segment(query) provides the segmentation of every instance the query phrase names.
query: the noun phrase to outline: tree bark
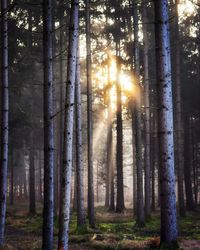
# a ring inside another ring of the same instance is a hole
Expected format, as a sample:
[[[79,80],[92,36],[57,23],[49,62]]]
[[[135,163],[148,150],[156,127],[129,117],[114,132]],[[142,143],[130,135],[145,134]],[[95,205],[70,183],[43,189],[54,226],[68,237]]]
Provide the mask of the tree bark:
[[[88,190],[88,211],[89,223],[91,227],[95,227],[95,220],[94,201],[94,193],[93,172],[93,131],[92,110],[92,82],[91,75],[92,71],[91,64],[91,38],[90,31],[91,33],[90,26],[91,26],[90,21],[90,0],[86,0],[85,5],[86,3],[85,9],[86,7],[86,46],[87,56],[86,60],[87,76],[87,119],[88,139]]]
[[[182,111],[181,90],[181,77],[180,72],[181,68],[180,61],[181,60],[180,55],[180,45],[178,17],[178,6],[179,0],[175,0],[175,29],[176,33],[175,44],[175,75],[175,108],[176,112],[175,121],[176,140],[177,146],[177,165],[178,187],[178,191],[179,213],[182,218],[183,217],[185,216],[184,189],[183,186],[184,184],[184,173],[183,169],[184,163],[184,148],[183,137],[184,131],[182,121]]]
[[[121,67],[119,57],[117,57],[117,80],[116,84],[117,98],[117,115],[116,113],[117,119],[117,128],[116,126],[117,136],[116,155],[117,176],[117,195],[116,208],[116,212],[120,213],[123,212],[124,208],[125,208],[124,201],[124,193],[123,174],[123,131],[122,112],[122,92],[120,82],[120,75]]]
[[[4,241],[5,226],[6,204],[7,181],[8,156],[8,124],[9,106],[8,73],[8,33],[7,10],[7,0],[1,0],[1,135],[0,168],[0,247],[3,247]]]
[[[145,171],[145,215],[147,219],[151,216],[150,194],[151,192],[150,178],[151,170],[150,147],[150,105],[149,84],[149,61],[148,56],[149,48],[148,39],[147,20],[148,22],[147,15],[147,7],[143,4],[142,12],[143,18],[143,36],[144,56],[144,88],[145,116],[145,153],[144,157]]]
[[[53,95],[52,91],[53,85],[53,40],[52,33],[53,35],[52,18],[52,0],[44,0],[43,9],[43,42],[44,74],[44,93],[43,91],[44,99],[44,197],[43,220],[43,243],[42,248],[46,250],[47,249],[53,249],[53,236],[54,214],[54,163],[55,165],[54,156],[54,136],[53,113]]]
[[[80,62],[79,47],[79,43],[78,45],[76,63],[76,79],[75,90],[76,110],[76,170],[77,190],[77,224],[79,228],[85,224],[85,217],[84,198],[84,171],[83,158],[82,145],[83,147],[82,138],[82,107],[81,92],[80,71]]]
[[[60,214],[59,231],[58,250],[68,250],[69,231],[70,209],[71,182],[72,168],[73,129],[74,125],[74,119],[75,83],[76,61],[78,40],[79,14],[79,0],[72,0],[71,7],[70,16],[69,39],[68,65],[67,70],[67,79],[66,96],[65,109],[64,132],[63,159],[62,171],[61,186],[61,203]]]
[[[187,210],[191,211],[194,210],[194,205],[193,194],[191,178],[191,163],[190,158],[191,160],[190,153],[190,140],[189,121],[190,123],[188,115],[185,115],[184,124],[185,125],[184,130],[184,150],[185,154],[184,161],[184,172],[185,182],[186,200],[186,204]]]
[[[145,220],[144,214],[143,193],[143,174],[142,153],[142,140],[141,125],[142,121],[141,116],[141,90],[139,90],[136,97],[135,98],[134,113],[135,125],[135,141],[136,157],[136,161],[137,183],[137,226],[141,227],[144,226]],[[135,73],[138,80],[139,85],[140,67],[139,44],[138,37],[139,28],[138,25],[138,10],[137,1],[133,1],[133,10],[134,32],[134,61]]]
[[[165,245],[172,248],[177,244],[177,233],[176,210],[175,182],[174,165],[174,150],[173,127],[173,113],[172,90],[171,68],[171,64],[169,32],[169,25],[168,4],[168,0],[162,0],[158,1],[154,1],[155,5],[155,29],[156,51],[157,82],[158,104],[158,119],[159,151],[159,165],[160,171],[161,193],[160,197],[161,201],[161,245]]]

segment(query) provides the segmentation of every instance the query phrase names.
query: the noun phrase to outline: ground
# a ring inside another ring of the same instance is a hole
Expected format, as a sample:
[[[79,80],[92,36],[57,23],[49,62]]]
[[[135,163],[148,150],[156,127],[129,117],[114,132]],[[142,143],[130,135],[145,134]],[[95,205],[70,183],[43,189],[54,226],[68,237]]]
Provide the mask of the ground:
[[[78,232],[76,228],[76,217],[74,212],[72,215],[70,237],[70,250],[108,249],[112,250],[117,249],[127,250],[130,249],[157,249],[159,245],[159,212],[155,212],[144,228],[140,229],[136,227],[131,210],[127,210],[122,214],[111,213],[107,212],[105,208],[99,206],[96,213],[97,223],[96,229],[87,228]],[[42,221],[41,212],[34,216],[29,216],[27,213],[27,205],[22,204],[8,209],[7,217],[6,238],[6,245],[5,249],[12,250],[16,249],[23,250],[32,250],[41,249]],[[181,249],[188,250],[200,250],[200,212],[199,208],[196,212],[188,213],[187,217],[179,220],[179,242]],[[55,223],[55,248],[56,250],[57,234],[58,234],[57,221]]]

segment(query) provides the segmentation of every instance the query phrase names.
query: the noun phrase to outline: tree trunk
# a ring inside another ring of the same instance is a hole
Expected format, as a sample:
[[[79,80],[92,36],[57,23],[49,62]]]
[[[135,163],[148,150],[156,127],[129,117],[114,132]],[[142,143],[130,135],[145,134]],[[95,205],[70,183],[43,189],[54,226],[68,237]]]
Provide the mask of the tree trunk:
[[[91,64],[91,40],[90,31],[91,33],[90,26],[91,26],[90,21],[90,0],[86,0],[85,5],[86,3],[86,46],[87,56],[86,60],[87,74],[87,119],[88,139],[88,212],[89,222],[90,226],[94,227],[95,225],[95,221],[94,202],[94,194],[93,173],[93,134],[92,107],[92,82],[91,75],[92,71]]]
[[[63,155],[62,176],[61,181],[61,203],[60,214],[59,231],[58,250],[68,250],[69,231],[70,209],[71,182],[72,168],[73,138],[74,116],[75,87],[76,61],[78,41],[78,33],[79,19],[78,15],[79,11],[79,0],[72,0],[71,7],[70,16],[69,39],[68,65],[67,72],[66,100],[65,107],[64,136]]]
[[[173,127],[173,114],[172,91],[171,66],[169,31],[168,0],[161,0],[159,1],[154,1],[155,5],[155,30],[156,52],[157,76],[158,109],[158,118],[159,152],[160,159],[159,160],[161,191],[160,197],[161,201],[161,245],[165,245],[172,248],[176,245],[177,239],[176,205],[175,188],[174,159],[174,150]]]
[[[44,99],[44,197],[43,220],[43,244],[42,248],[46,250],[47,249],[53,249],[53,236],[54,214],[54,162],[54,137],[53,114],[53,96],[52,92],[53,84],[53,44],[52,29],[52,0],[44,0],[43,11],[43,42],[44,74],[44,93],[43,91]]]
[[[29,153],[29,158],[30,162],[29,167],[29,213],[32,215],[36,214],[36,210],[35,193],[35,163],[34,161],[35,155],[33,139],[33,132],[31,132],[31,145]]]
[[[181,81],[180,68],[181,70],[180,61],[180,45],[178,17],[178,6],[179,0],[176,0],[175,7],[175,29],[176,33],[175,44],[175,58],[176,62],[175,67],[175,111],[176,109],[175,122],[176,139],[177,147],[177,165],[178,187],[178,191],[179,213],[181,217],[185,217],[185,214],[184,191],[183,184],[184,186],[184,173],[183,169],[184,163],[184,159],[183,134],[184,134],[182,120],[182,113],[181,92]]]
[[[117,78],[116,82],[117,100],[117,115],[116,113],[117,119],[117,128],[116,126],[117,136],[116,155],[117,176],[117,195],[116,208],[116,212],[120,213],[123,212],[124,208],[125,208],[124,201],[124,194],[123,175],[123,131],[122,112],[122,91],[120,83],[120,75],[121,67],[119,57],[117,57]]]
[[[135,138],[136,160],[137,182],[137,226],[141,227],[144,226],[145,220],[144,216],[143,195],[143,174],[142,153],[142,140],[141,125],[142,121],[141,116],[141,90],[139,90],[137,95],[135,98],[134,112],[135,120]],[[134,52],[134,59],[135,73],[137,77],[139,85],[140,67],[139,47],[138,36],[139,29],[138,24],[138,12],[137,1],[134,1],[133,11],[134,29],[134,45],[135,43]]]
[[[15,153],[14,155],[14,150],[12,150],[11,159],[11,163],[10,161],[11,166],[9,167],[11,167],[10,172],[10,205],[13,206],[14,204],[14,164],[15,160],[14,157]]]
[[[189,132],[190,134],[189,127],[189,118],[186,114],[185,116],[184,123],[185,126],[184,131],[184,150],[185,154],[184,161],[184,172],[185,182],[186,200],[186,206],[188,211],[194,210],[194,204],[192,187],[191,178],[191,173],[190,148],[190,137]]]
[[[4,243],[5,222],[6,208],[6,202],[7,182],[7,178],[8,156],[8,121],[9,107],[8,72],[8,34],[7,11],[7,0],[1,0],[1,139],[0,162],[0,248],[2,248]]]
[[[114,211],[115,209],[115,182],[114,184],[115,176],[115,172],[113,160],[114,155],[113,138],[113,133],[111,129],[111,150],[112,148],[111,154],[110,171],[110,196],[109,207],[109,211]]]
[[[151,191],[150,184],[151,165],[150,152],[150,104],[149,83],[149,61],[148,57],[149,47],[148,41],[147,18],[147,8],[143,3],[142,15],[143,13],[143,33],[144,59],[144,92],[145,98],[144,96],[145,106],[145,153],[144,157],[145,171],[145,215],[147,219],[151,216],[150,194],[150,189]]]

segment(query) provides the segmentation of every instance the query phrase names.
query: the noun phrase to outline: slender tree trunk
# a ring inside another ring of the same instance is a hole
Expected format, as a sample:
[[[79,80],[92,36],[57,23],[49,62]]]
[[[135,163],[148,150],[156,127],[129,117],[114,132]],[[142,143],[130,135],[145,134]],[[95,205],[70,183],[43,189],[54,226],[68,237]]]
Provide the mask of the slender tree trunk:
[[[177,165],[178,187],[178,191],[179,213],[182,218],[183,217],[185,216],[184,189],[183,187],[184,183],[184,173],[183,169],[184,163],[184,158],[183,133],[184,135],[182,120],[182,113],[181,92],[181,78],[180,71],[181,67],[180,62],[180,44],[178,18],[178,6],[179,0],[176,0],[175,7],[175,28],[176,32],[175,45],[175,53],[176,59],[175,57],[176,62],[175,71],[175,103],[176,117],[175,121],[176,121],[175,125],[177,149]]]
[[[0,248],[2,248],[4,243],[5,222],[6,208],[6,202],[7,182],[7,178],[8,156],[8,121],[9,109],[8,74],[8,34],[7,11],[7,0],[1,0],[1,140],[0,163]]]
[[[117,195],[116,208],[116,212],[120,213],[123,212],[124,208],[125,208],[124,201],[124,193],[123,174],[123,131],[122,112],[122,92],[120,82],[120,75],[121,67],[119,57],[117,57],[117,80],[116,84],[117,98],[117,115],[116,113],[117,119],[117,129],[116,127],[117,135],[116,155],[117,176]]]
[[[137,182],[137,226],[142,227],[140,226],[144,226],[145,220],[144,214],[143,195],[143,174],[142,153],[142,140],[141,125],[142,121],[141,116],[141,90],[139,90],[137,95],[135,98],[135,111],[135,138],[136,160]],[[138,10],[137,1],[133,1],[134,7],[133,5],[133,10],[134,32],[134,45],[135,43],[134,52],[134,60],[135,72],[138,79],[138,83],[139,85],[140,66],[139,49],[138,34],[139,30],[138,23]]]
[[[39,201],[42,202],[43,202],[43,186],[42,179],[43,181],[42,174],[42,159],[41,155],[42,153],[43,152],[39,151],[39,177],[38,175],[39,181]]]
[[[147,7],[143,4],[142,12],[143,16],[143,33],[144,59],[144,92],[145,98],[144,96],[145,102],[145,153],[144,157],[145,157],[144,161],[145,167],[145,215],[147,219],[151,216],[150,194],[151,193],[150,182],[151,167],[150,150],[150,104],[149,83],[149,65],[148,52],[149,52],[147,23]]]
[[[109,207],[109,211],[114,211],[115,209],[115,182],[114,184],[115,176],[115,172],[113,160],[114,155],[113,138],[113,133],[111,129],[112,134],[111,132],[111,150],[112,148],[111,154],[110,171],[110,198]]]
[[[158,109],[158,128],[160,157],[159,162],[161,189],[161,197],[160,195],[161,203],[161,245],[165,245],[172,248],[176,245],[177,239],[176,205],[175,186],[174,161],[174,150],[173,127],[173,114],[172,91],[171,66],[169,31],[168,0],[161,0],[159,1],[154,1],[155,5],[155,29],[156,51],[157,77]]]
[[[190,134],[189,127],[189,118],[186,114],[185,116],[184,123],[185,126],[184,131],[184,150],[185,154],[184,161],[184,172],[185,182],[186,200],[186,204],[187,210],[191,211],[192,210],[194,209],[193,193],[192,189],[191,176],[191,169],[190,152],[190,139],[189,132]]]
[[[43,220],[43,244],[42,248],[46,250],[46,249],[53,250],[53,236],[54,214],[54,162],[54,137],[53,114],[53,95],[52,91],[53,85],[53,56],[52,17],[52,0],[44,0],[43,11],[43,40],[44,74],[44,129],[44,197]]]
[[[135,103],[133,100],[130,105],[131,105],[131,112],[132,132],[132,147],[133,163],[133,212],[134,216],[137,216],[137,171],[136,160],[136,156],[135,139],[135,116],[134,118]]]
[[[59,231],[58,250],[68,250],[69,231],[70,209],[71,182],[72,167],[73,139],[74,115],[75,88],[76,62],[77,51],[78,41],[79,11],[79,0],[72,0],[71,7],[70,16],[69,39],[68,65],[67,70],[67,81],[66,94],[65,113],[64,134],[63,157],[62,175],[61,184],[61,205],[60,214]]]
[[[35,161],[34,163],[35,156],[35,152],[33,146],[34,148],[33,137],[33,133],[31,133],[31,144],[29,156],[30,161],[29,168],[29,213],[33,215],[36,214],[36,209],[35,192]]]
[[[88,137],[88,212],[89,222],[90,226],[94,227],[95,225],[95,221],[94,202],[94,194],[93,173],[93,134],[92,107],[92,82],[91,75],[92,71],[91,64],[91,46],[90,25],[91,27],[90,20],[90,0],[86,0],[86,45],[87,57],[86,62],[87,66],[87,117]]]
[[[14,161],[15,163],[14,155],[14,151],[13,149],[11,156],[11,161],[10,165],[11,163],[10,176],[10,205],[13,206],[14,204]]]

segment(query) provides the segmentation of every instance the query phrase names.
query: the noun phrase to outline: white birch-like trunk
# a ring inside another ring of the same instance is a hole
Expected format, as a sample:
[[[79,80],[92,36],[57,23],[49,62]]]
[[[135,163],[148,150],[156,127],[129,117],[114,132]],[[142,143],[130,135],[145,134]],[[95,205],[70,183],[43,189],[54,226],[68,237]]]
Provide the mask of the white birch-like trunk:
[[[61,207],[60,212],[59,233],[58,250],[68,250],[69,231],[70,211],[70,204],[71,186],[72,164],[72,159],[73,137],[74,118],[75,98],[75,85],[76,65],[76,61],[78,40],[79,16],[79,0],[72,0],[71,7],[70,17],[69,38],[68,66],[67,71],[66,101],[65,104],[65,114],[64,127],[63,158],[62,173],[61,184]]]
[[[169,30],[168,0],[161,0],[159,1],[154,1],[155,5],[155,29],[156,51],[157,76],[158,110],[158,125],[159,147],[159,159],[160,177],[161,189],[160,193],[161,211],[161,245],[166,245],[172,249],[176,243],[177,239],[176,207],[175,184],[174,161],[174,149],[173,126],[173,113],[172,90],[171,64]]]

